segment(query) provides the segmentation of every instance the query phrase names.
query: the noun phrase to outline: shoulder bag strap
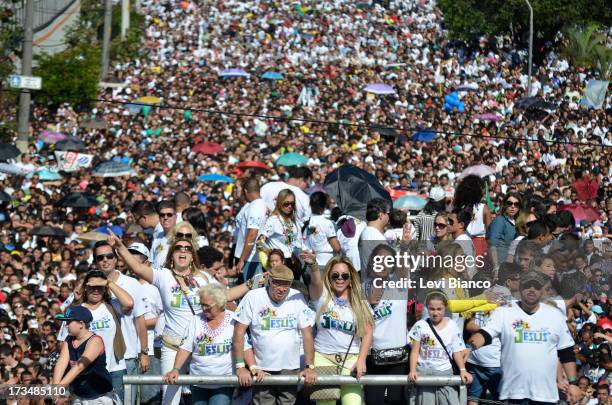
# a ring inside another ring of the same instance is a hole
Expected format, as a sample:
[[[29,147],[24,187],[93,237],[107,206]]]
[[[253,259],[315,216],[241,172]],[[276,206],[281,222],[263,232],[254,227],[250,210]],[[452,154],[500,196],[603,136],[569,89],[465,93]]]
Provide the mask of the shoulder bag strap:
[[[180,288],[181,292],[186,299],[186,300],[193,315],[195,316],[196,314],[192,305],[188,297],[188,296],[183,289],[179,280],[175,273],[171,270],[170,270],[174,278],[177,282]]]
[[[345,363],[347,359],[349,352],[355,337],[355,334],[353,334],[351,340],[349,344],[346,352],[341,366],[340,365],[339,374],[341,375],[344,368]]]
[[[455,364],[453,359],[449,353],[443,341],[439,335],[438,334],[434,326],[431,321],[432,320],[428,318],[426,321],[430,328],[433,332],[435,336],[440,343],[448,357],[451,364],[451,365]]]

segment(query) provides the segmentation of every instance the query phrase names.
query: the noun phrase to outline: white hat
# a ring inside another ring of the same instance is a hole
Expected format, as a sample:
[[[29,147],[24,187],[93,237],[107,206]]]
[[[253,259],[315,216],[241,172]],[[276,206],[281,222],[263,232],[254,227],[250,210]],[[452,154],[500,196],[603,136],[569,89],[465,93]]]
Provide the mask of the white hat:
[[[432,187],[429,193],[429,198],[437,202],[442,200],[446,198],[446,194],[444,190],[440,187]]]
[[[150,254],[148,248],[142,243],[140,243],[136,242],[138,243],[133,243],[129,245],[128,249],[131,253],[135,253],[140,254],[148,258]]]

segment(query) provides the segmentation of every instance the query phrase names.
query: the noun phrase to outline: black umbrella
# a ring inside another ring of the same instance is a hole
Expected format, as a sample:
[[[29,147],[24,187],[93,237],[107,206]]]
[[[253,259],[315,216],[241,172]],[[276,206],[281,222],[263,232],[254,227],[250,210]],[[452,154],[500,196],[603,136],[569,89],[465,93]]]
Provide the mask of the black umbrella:
[[[81,141],[75,138],[70,138],[72,139],[67,139],[56,143],[55,150],[66,151],[86,151],[87,149],[86,145]]]
[[[0,161],[7,161],[11,159],[13,159],[20,155],[21,152],[15,146],[10,144],[0,143]]]
[[[63,207],[83,208],[87,208],[98,205],[98,203],[95,196],[89,194],[77,192],[73,192],[60,200],[56,205]]]
[[[516,107],[519,108],[523,109],[527,109],[532,105],[538,101],[539,99],[535,97],[528,97],[520,99],[516,103]]]
[[[367,204],[372,198],[382,198],[388,201],[391,207],[392,201],[391,197],[387,191],[379,182],[374,175],[352,165],[346,164],[326,176],[324,183],[325,189],[329,195],[333,197],[344,215],[351,215],[361,219],[365,219]]]
[[[0,202],[9,202],[11,199],[10,195],[7,193],[3,191],[0,191]]]
[[[372,125],[371,128],[373,130],[384,136],[396,137],[400,135],[399,134],[396,130],[395,128],[382,126],[378,125]]]
[[[46,226],[37,227],[33,229],[32,228],[31,234],[33,235],[40,236],[63,237],[67,237],[66,233],[63,229],[49,226],[44,225]]]
[[[80,128],[93,129],[107,129],[108,127],[108,123],[103,119],[92,119],[81,122],[79,125]]]
[[[551,110],[555,110],[557,107],[557,105],[553,103],[542,100],[538,100],[532,104],[528,107],[528,109],[532,109]]]

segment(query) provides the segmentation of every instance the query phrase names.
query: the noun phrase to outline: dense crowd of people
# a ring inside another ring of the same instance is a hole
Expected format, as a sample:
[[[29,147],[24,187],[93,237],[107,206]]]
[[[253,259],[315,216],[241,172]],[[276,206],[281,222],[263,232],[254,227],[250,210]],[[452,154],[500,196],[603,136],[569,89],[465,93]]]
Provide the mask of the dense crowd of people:
[[[419,376],[457,374],[469,385],[469,403],[484,399],[515,404],[556,403],[608,404],[611,381],[612,305],[609,301],[612,266],[612,142],[610,101],[598,110],[579,103],[592,71],[570,64],[550,47],[531,79],[526,75],[526,54],[508,35],[483,40],[475,47],[449,40],[435,0],[300,3],[251,1],[218,2],[142,0],[146,40],[141,57],[111,69],[125,86],[101,91],[94,110],[33,105],[32,137],[49,131],[77,137],[93,157],[93,167],[108,160],[130,166],[131,174],[97,178],[88,166],[47,181],[38,170],[57,166],[54,142],[37,140],[0,177],[4,196],[0,205],[0,371],[3,384],[69,384],[81,403],[94,399],[106,404],[123,397],[123,375],[164,375],[164,387],[142,385],[128,402],[176,404],[189,394],[194,404],[268,403],[341,402],[346,405],[387,403],[456,404],[459,396],[453,387],[343,386],[332,393],[313,387],[251,386],[251,379],[264,380],[268,375],[301,374],[307,386],[326,373],[351,375],[398,374],[418,383]],[[343,211],[337,197],[325,191],[324,178],[346,163],[373,175],[392,197],[415,196],[427,201],[424,206],[401,209],[385,197],[361,201],[363,216]],[[373,271],[375,258],[399,252],[425,257],[480,258],[470,264],[396,265]],[[174,385],[179,374],[238,376],[242,388]],[[73,191],[96,197],[88,206],[68,207],[62,201]],[[303,155],[300,164],[277,164],[278,158],[291,152]],[[417,280],[417,285],[381,288],[381,281]],[[391,86],[386,95],[363,91],[372,83]],[[545,108],[523,108],[525,99],[547,104]],[[159,100],[134,105],[141,96]],[[0,112],[6,121],[15,111]],[[93,129],[84,122],[104,122]]]

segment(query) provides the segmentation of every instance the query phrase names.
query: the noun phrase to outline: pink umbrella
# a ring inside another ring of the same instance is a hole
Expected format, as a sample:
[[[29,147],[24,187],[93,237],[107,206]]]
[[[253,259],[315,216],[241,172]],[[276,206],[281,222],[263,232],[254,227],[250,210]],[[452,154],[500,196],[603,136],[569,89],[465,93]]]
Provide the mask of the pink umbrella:
[[[495,170],[490,167],[486,165],[480,164],[482,165],[477,165],[471,166],[463,170],[459,177],[461,179],[469,175],[475,175],[481,177],[485,177],[490,175],[495,174]]]
[[[46,130],[41,133],[38,139],[43,141],[44,143],[53,144],[64,140],[67,139],[67,135],[60,133]]]
[[[492,113],[484,113],[479,115],[478,115],[474,118],[478,119],[482,121],[490,121],[497,122],[501,120],[502,119],[499,115]]]
[[[579,224],[581,220],[586,220],[590,222],[597,221],[600,217],[600,212],[596,209],[586,205],[574,204],[569,204],[567,205],[563,205],[558,208],[558,210],[563,211],[567,211],[571,212],[575,220],[576,224]]]
[[[381,83],[378,83],[374,84],[370,84],[366,86],[363,90],[367,92],[379,95],[386,95],[395,94],[395,91],[393,87],[389,85]]]

